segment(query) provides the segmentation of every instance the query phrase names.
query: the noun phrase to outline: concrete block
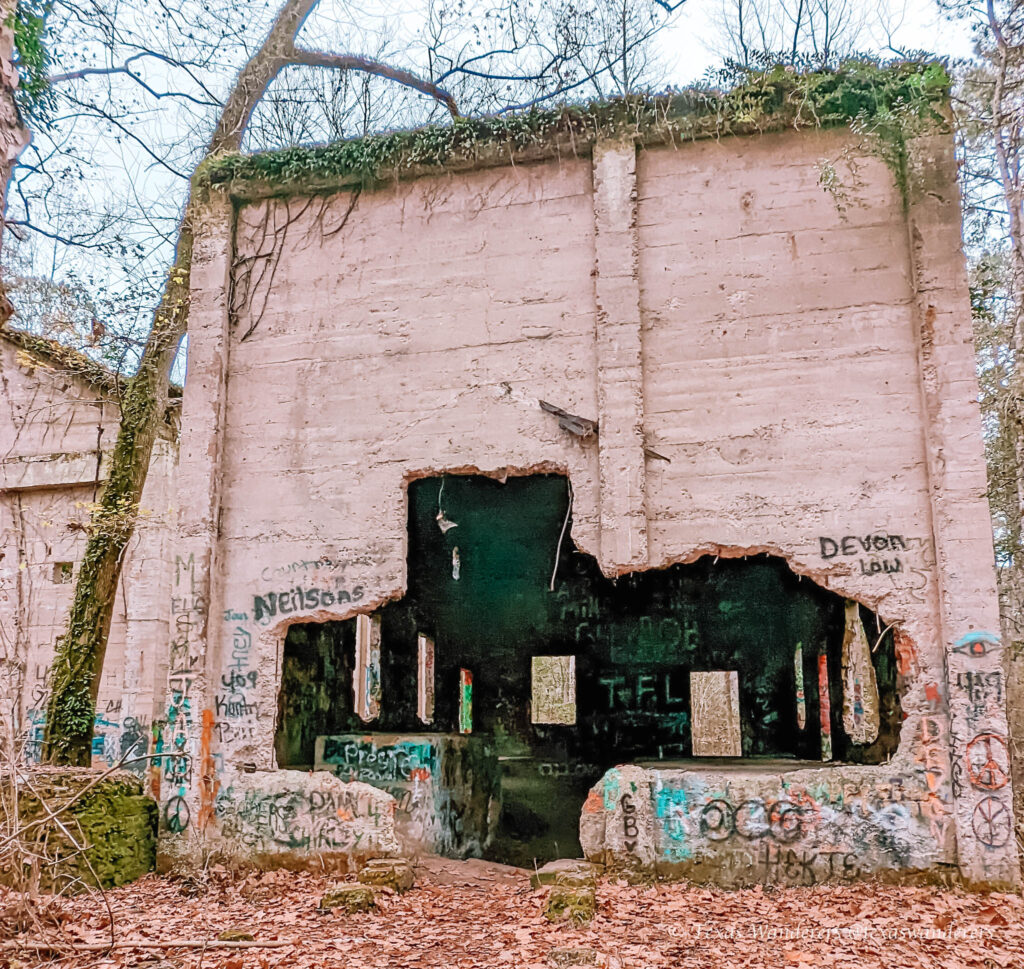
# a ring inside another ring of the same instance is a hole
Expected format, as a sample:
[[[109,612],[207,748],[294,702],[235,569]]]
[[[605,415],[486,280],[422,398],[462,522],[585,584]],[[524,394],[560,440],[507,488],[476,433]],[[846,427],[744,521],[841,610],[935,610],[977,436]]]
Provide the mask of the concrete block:
[[[371,911],[376,908],[376,901],[373,889],[363,885],[355,884],[341,884],[330,887],[320,899],[319,910],[323,912],[340,910],[346,914],[352,914]]]
[[[390,888],[399,893],[403,893],[411,889],[414,884],[414,877],[412,867],[406,859],[387,859],[383,858],[370,860],[358,873],[357,878],[360,883],[376,886]]]
[[[554,967],[587,966],[601,967],[601,969],[621,969],[621,962],[617,957],[589,948],[556,948],[549,952],[547,958],[548,963]]]
[[[554,922],[568,921],[578,924],[584,924],[591,921],[596,913],[596,890],[592,887],[555,886],[548,897],[544,913],[548,920]]]
[[[546,886],[594,887],[601,870],[600,866],[581,860],[559,859],[544,865],[530,877],[531,888],[536,889]]]

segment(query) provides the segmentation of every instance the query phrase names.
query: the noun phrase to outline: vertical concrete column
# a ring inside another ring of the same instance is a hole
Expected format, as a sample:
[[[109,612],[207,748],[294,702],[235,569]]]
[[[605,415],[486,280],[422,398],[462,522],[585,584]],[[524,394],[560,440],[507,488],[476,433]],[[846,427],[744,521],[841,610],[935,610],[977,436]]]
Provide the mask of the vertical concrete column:
[[[966,880],[977,884],[1013,886],[1020,880],[1013,825],[1003,653],[986,477],[968,290],[961,241],[961,216],[952,136],[933,135],[916,139],[911,146],[912,172],[908,189],[908,229],[919,332],[921,384],[925,408],[929,482],[936,557],[941,630],[945,648],[950,727],[952,785],[959,866]]]
[[[133,747],[141,755],[146,754],[152,721],[161,716],[168,671],[162,646],[168,642],[168,619],[170,604],[167,596],[170,579],[168,555],[171,549],[176,524],[170,510],[177,502],[173,487],[177,444],[159,436],[154,445],[150,465],[140,503],[146,514],[137,525],[124,568],[123,593],[126,619],[121,716],[121,750]]]
[[[228,301],[232,240],[232,205],[227,195],[216,193],[197,213],[191,273],[187,376],[183,401],[177,496],[177,534],[172,542],[169,667],[165,716],[159,745],[164,756],[155,782],[161,803],[162,827],[173,834],[202,825],[212,814],[212,797],[216,782],[211,774],[212,713],[209,709],[207,665],[211,650],[211,596],[217,565],[217,537],[220,502],[220,470],[224,423],[229,324]]]
[[[594,203],[596,266],[595,278],[600,490],[600,564],[605,574],[621,574],[646,564],[648,555],[645,498],[645,460],[643,430],[643,378],[638,260],[636,148],[632,142],[599,143],[594,150]]]

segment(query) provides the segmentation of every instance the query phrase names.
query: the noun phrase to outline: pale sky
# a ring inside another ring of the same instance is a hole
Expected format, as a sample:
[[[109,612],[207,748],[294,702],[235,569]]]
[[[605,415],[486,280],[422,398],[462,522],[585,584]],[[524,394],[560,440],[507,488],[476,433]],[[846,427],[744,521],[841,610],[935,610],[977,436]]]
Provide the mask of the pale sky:
[[[707,69],[719,63],[721,59],[716,52],[719,44],[714,18],[722,0],[689,0],[680,11],[678,22],[661,35],[662,51],[672,71],[673,83],[679,86],[699,80]],[[903,16],[894,18],[893,44],[902,49],[925,50],[941,56],[966,57],[972,53],[972,43],[967,26],[962,22],[951,22],[940,15],[935,0],[906,0],[905,7],[902,0],[892,0],[890,7],[895,10],[904,9]],[[884,37],[878,36],[870,47],[877,49],[885,45]],[[873,0],[861,0],[867,5]]]
[[[98,211],[124,211],[135,220],[118,224],[128,245],[138,240],[148,253],[130,275],[116,255],[109,258],[94,250],[68,249],[45,239],[35,239],[34,260],[40,274],[62,277],[71,271],[90,282],[94,292],[140,294],[138,319],[122,314],[123,326],[149,326],[150,290],[159,286],[170,257],[172,240],[185,190],[185,179],[172,176],[133,141],[95,124],[90,129],[95,146],[81,182],[62,204],[36,208],[35,218],[51,217],[53,229],[63,230],[80,222],[78,202]],[[669,83],[679,88],[700,80],[707,70],[721,63],[722,38],[717,22],[723,0],[689,0],[656,40]],[[968,57],[973,50],[969,30],[962,22],[951,22],[940,15],[936,0],[851,0],[866,14],[874,14],[878,7],[901,10],[902,16],[891,19],[894,46],[907,50],[924,50],[941,56]],[[174,101],[161,101],[130,124],[144,142],[158,146],[181,171],[188,172],[197,157],[193,148],[206,138],[190,130],[191,120]],[[420,25],[422,11],[415,0],[366,0],[359,8],[359,27],[370,34],[392,21],[411,30]],[[322,0],[317,13],[344,26],[349,2]],[[241,17],[259,7],[265,21],[279,0],[235,0]],[[858,42],[860,49],[885,54],[886,38],[881,31]],[[251,22],[246,36],[255,45],[265,25]],[[160,66],[149,63],[146,68],[157,87],[161,86]],[[213,86],[226,86],[228,75],[224,73]],[[46,139],[40,132],[36,143],[46,150]],[[465,0],[470,13],[475,0]],[[160,242],[160,233],[167,233],[167,242]],[[399,53],[399,66],[417,66],[404,63]],[[313,21],[306,27],[318,31]]]

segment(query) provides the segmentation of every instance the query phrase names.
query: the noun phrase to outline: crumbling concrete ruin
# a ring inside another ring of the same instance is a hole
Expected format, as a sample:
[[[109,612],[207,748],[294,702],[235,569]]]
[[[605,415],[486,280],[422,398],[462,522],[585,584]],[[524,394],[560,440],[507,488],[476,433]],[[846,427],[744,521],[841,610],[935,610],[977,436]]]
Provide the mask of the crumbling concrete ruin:
[[[761,881],[804,885],[871,874],[953,876],[990,887],[1016,884],[1001,646],[952,138],[920,136],[905,204],[891,171],[846,129],[727,138],[674,145],[610,141],[452,172],[433,170],[364,190],[342,179],[302,196],[240,179],[215,186],[196,236],[174,530],[159,569],[126,583],[160,582],[167,648],[156,658],[128,630],[105,681],[142,696],[128,668],[160,677],[149,772],[169,853],[203,840],[237,852],[296,861],[428,850],[520,861],[581,855],[626,869],[735,885]],[[5,564],[24,560],[35,575],[52,556],[17,546],[5,490]],[[845,204],[821,187],[823,161],[850,181]],[[6,466],[29,451],[16,442],[4,447]]]

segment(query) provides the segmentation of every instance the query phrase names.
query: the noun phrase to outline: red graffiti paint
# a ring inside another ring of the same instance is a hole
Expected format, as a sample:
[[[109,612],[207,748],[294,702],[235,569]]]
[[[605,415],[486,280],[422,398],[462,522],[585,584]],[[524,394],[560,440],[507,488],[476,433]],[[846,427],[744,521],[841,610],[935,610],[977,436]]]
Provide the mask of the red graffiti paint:
[[[898,675],[908,677],[916,674],[919,665],[917,651],[910,637],[900,629],[896,628],[893,633]]]
[[[937,684],[931,683],[925,686],[925,691],[926,699],[931,706],[933,712],[938,709],[941,701],[941,696]]]
[[[993,733],[987,733],[976,736],[968,745],[966,752],[966,763],[968,775],[971,785],[979,789],[993,791],[1003,788],[1009,781],[1009,757],[1008,748],[1005,738]]]
[[[202,714],[202,725],[200,741],[200,806],[198,821],[200,830],[204,830],[213,816],[214,802],[219,789],[219,781],[216,776],[216,769],[211,751],[213,730],[215,721],[214,712],[210,709],[203,709]]]
[[[818,656],[819,690],[820,725],[821,733],[821,752],[822,760],[827,761],[832,760],[831,725],[831,711],[829,689],[829,679],[827,657],[824,653]]]

